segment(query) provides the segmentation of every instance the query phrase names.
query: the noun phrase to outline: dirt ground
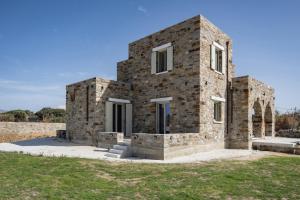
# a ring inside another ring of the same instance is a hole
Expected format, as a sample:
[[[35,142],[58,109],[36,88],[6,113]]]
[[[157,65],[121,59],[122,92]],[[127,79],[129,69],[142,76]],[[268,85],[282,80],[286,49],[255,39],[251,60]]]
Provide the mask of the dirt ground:
[[[46,134],[37,133],[33,133],[31,134],[6,134],[0,135],[0,143],[9,142],[15,142],[20,141],[33,139],[38,138],[52,137],[56,135],[52,133]]]

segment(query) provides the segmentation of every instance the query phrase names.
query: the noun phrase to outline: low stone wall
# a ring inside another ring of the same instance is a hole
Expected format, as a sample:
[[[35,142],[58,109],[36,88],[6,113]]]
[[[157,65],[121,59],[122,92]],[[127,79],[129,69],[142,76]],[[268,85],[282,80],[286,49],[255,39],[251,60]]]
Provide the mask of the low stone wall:
[[[300,138],[300,130],[281,130],[277,132],[276,132],[275,136],[277,137],[281,137],[296,138]]]
[[[65,130],[65,127],[66,128],[64,123],[49,123],[29,122],[0,122],[0,142],[10,142],[29,139],[40,137],[52,136],[56,136],[56,131],[59,130]]]
[[[164,135],[162,134],[157,134],[137,133],[133,133],[131,137],[131,146],[132,156],[136,157],[153,159],[164,160]]]
[[[267,151],[278,152],[292,154],[300,155],[300,145],[294,144],[276,143],[264,143],[258,142],[260,143],[254,142],[253,142],[252,146],[254,150]]]
[[[173,158],[175,157],[188,155],[199,152],[204,151],[210,150],[218,148],[224,148],[224,141],[213,141],[199,133],[188,133],[166,134],[157,134],[137,133],[133,133],[131,139],[131,145],[132,155],[137,157],[153,159],[157,159],[161,160]]]
[[[114,144],[115,145],[119,143],[119,142],[123,142],[123,133],[111,132],[99,132],[97,133],[96,134],[96,144],[98,147],[105,148],[112,148]]]

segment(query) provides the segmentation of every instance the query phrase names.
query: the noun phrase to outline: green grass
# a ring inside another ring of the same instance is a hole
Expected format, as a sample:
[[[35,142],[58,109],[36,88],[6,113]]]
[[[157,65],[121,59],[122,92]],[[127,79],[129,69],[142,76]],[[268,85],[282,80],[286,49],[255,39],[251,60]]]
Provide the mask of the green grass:
[[[110,163],[102,161],[85,159],[37,157],[13,153],[0,153],[0,199],[173,199],[277,199],[300,199],[300,157],[291,156],[271,157],[253,161],[223,161],[198,164],[136,164]]]

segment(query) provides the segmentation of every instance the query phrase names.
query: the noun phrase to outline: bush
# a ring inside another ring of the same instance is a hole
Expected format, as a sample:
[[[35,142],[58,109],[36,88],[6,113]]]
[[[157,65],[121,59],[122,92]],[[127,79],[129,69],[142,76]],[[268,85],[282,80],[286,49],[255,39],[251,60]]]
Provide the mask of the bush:
[[[14,115],[10,114],[2,113],[0,113],[0,121],[3,122],[14,122],[15,120]]]
[[[29,110],[12,110],[4,113],[0,113],[0,121],[11,122],[46,122],[61,123],[65,123],[65,116],[66,114],[64,109],[63,109],[44,108],[39,111],[35,113]]]
[[[22,110],[14,110],[6,112],[3,114],[7,114],[15,116],[14,117],[14,121],[17,122],[24,122],[28,121],[29,116],[28,115],[26,111]]]
[[[64,109],[58,109],[48,108],[44,108],[34,114],[40,119],[38,120],[45,122],[49,122],[64,123],[65,121],[65,116],[66,114]]]

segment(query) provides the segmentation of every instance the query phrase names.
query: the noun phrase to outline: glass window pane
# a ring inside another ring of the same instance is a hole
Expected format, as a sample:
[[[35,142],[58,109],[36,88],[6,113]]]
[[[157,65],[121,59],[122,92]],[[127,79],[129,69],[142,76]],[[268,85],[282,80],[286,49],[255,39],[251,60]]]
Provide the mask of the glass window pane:
[[[113,112],[112,110],[113,116],[113,122],[112,120],[113,126],[113,132],[116,132],[116,104],[113,104]]]
[[[166,131],[164,132],[169,133],[170,133],[170,120],[171,116],[170,103],[166,103],[165,106],[166,121],[166,127],[165,125]]]
[[[164,108],[163,104],[158,104],[158,123],[159,133],[163,134],[164,132]]]

